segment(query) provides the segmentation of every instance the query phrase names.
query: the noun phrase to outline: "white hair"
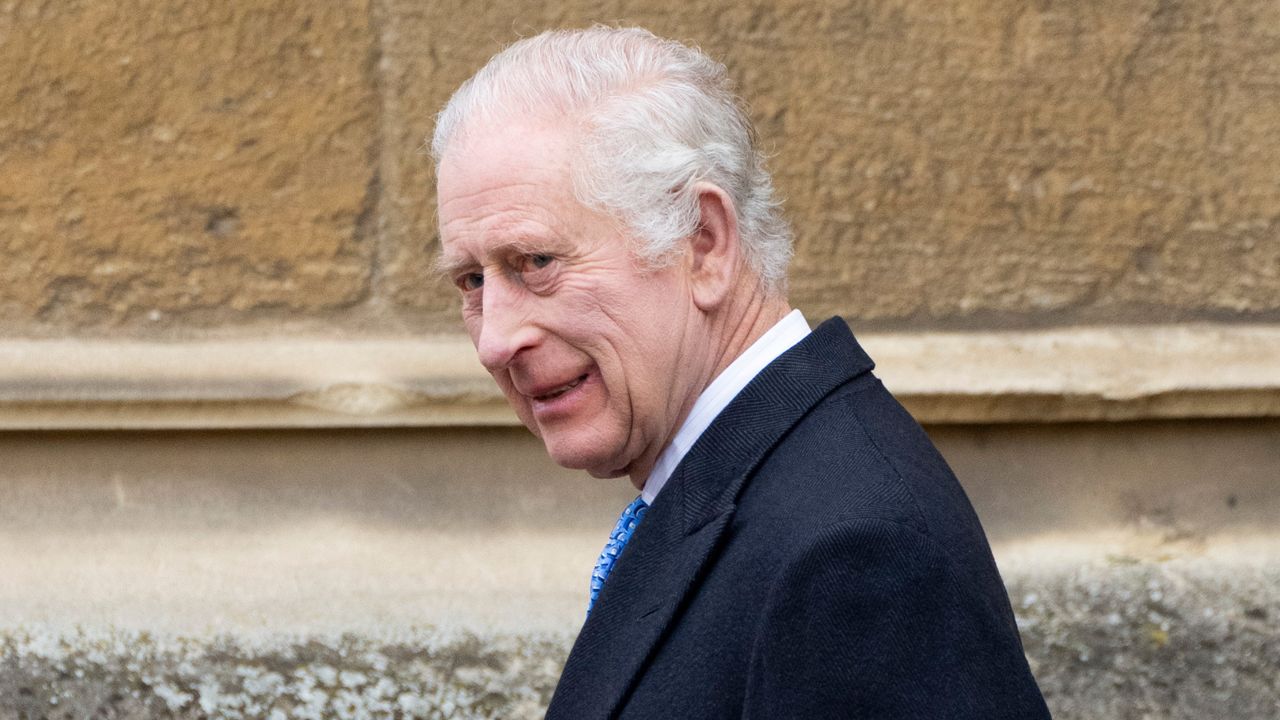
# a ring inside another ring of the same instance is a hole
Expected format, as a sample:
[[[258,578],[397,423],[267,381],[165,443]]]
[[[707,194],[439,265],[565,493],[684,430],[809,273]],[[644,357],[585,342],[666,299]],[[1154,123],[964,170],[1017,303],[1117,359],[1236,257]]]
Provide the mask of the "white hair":
[[[585,30],[550,31],[514,43],[494,57],[458,89],[438,116],[431,147],[437,169],[446,150],[465,128],[514,117],[532,116],[562,122],[580,133],[578,151],[569,163],[574,191],[579,203],[617,216],[637,238],[636,255],[658,266],[674,257],[680,240],[697,231],[702,216],[694,184],[704,180],[724,190],[733,201],[745,259],[769,290],[785,289],[787,265],[792,253],[792,237],[744,109],[732,91],[725,67],[696,49],[658,37],[643,29],[596,26]]]

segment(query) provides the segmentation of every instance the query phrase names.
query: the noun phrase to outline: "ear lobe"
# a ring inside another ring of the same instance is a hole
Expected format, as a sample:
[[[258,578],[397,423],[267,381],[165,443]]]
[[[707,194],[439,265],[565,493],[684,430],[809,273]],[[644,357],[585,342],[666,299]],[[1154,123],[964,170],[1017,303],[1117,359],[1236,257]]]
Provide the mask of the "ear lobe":
[[[701,182],[693,186],[699,202],[700,220],[698,229],[690,238],[689,275],[695,304],[706,313],[716,310],[726,301],[738,275],[741,250],[735,208],[732,200],[724,190],[713,184]]]

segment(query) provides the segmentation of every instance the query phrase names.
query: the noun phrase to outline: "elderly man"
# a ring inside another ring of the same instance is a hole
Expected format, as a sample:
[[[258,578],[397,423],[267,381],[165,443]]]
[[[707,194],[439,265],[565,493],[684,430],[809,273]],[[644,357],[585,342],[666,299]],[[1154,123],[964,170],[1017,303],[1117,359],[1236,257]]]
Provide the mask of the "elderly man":
[[[548,710],[548,718],[1041,718],[1049,716],[1024,657],[1008,600],[978,520],[951,472],[918,426],[873,377],[871,361],[839,318],[812,329],[785,296],[790,235],[747,119],[731,92],[724,68],[697,51],[637,29],[598,29],[550,33],[521,41],[499,54],[457,91],[439,118],[432,146],[437,165],[442,269],[461,291],[463,318],[480,357],[518,414],[558,464],[602,478],[629,477],[641,495],[624,512],[591,579],[590,609]]]

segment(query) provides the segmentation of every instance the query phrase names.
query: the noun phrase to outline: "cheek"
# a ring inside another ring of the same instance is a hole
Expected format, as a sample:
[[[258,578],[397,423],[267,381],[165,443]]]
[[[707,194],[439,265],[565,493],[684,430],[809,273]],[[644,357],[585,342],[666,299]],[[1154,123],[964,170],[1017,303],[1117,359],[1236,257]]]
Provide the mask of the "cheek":
[[[478,346],[478,342],[483,325],[483,318],[481,314],[477,312],[468,312],[464,307],[463,316],[463,322],[468,334],[473,342],[473,345]]]

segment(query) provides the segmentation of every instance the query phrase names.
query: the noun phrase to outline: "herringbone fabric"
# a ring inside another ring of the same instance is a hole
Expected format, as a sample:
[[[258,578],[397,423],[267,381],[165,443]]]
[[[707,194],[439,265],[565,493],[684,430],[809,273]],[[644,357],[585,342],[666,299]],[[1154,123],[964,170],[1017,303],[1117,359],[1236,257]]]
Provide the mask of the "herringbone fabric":
[[[912,720],[1048,720],[1050,716],[1027,664],[1008,598],[976,515],[948,466],[916,423],[871,372],[872,363],[841,320],[833,318],[767,366],[722,411],[692,446],[644,517],[644,531],[634,533],[567,659],[547,715],[548,720],[725,720],[875,718]]]

